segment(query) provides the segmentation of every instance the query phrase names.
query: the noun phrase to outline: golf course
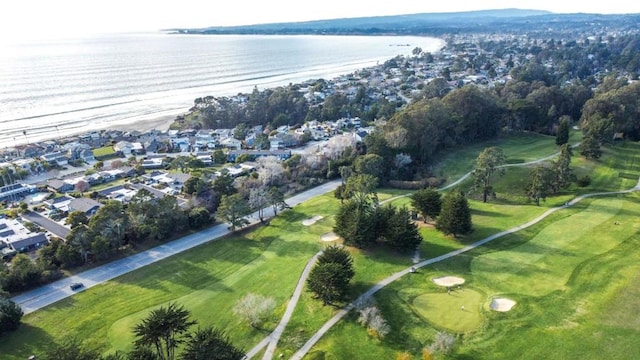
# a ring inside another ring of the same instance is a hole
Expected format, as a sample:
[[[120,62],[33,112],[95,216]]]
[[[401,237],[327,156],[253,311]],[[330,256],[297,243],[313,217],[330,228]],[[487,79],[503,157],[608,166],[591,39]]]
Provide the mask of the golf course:
[[[487,146],[501,146],[510,165],[502,176],[494,178],[495,197],[484,204],[478,195],[469,195],[474,232],[460,237],[445,236],[430,224],[419,224],[423,240],[415,263],[412,254],[399,254],[380,247],[366,250],[349,248],[356,268],[349,295],[352,301],[384,279],[418,263],[462,249],[466,251],[408,272],[374,294],[372,299],[391,329],[383,339],[372,337],[358,321],[358,312],[352,311],[330,328],[311,349],[304,359],[395,359],[402,353],[410,359],[423,359],[422,350],[430,346],[438,333],[446,332],[456,338],[450,354],[435,353],[435,358],[474,359],[624,359],[640,352],[640,344],[636,341],[640,328],[639,303],[640,246],[640,194],[635,192],[592,196],[588,194],[629,190],[637,185],[640,174],[640,145],[623,141],[604,148],[599,160],[584,160],[575,150],[571,166],[577,177],[590,176],[590,184],[581,188],[574,184],[537,205],[526,197],[524,188],[534,161],[557,153],[554,137],[524,134],[448,152],[434,169],[449,185],[472,169],[477,155]],[[266,226],[258,226],[197,247],[99,285],[23,317],[20,329],[4,336],[0,346],[0,359],[25,359],[71,337],[106,354],[131,350],[134,337],[132,328],[153,309],[175,302],[187,308],[200,326],[213,325],[225,331],[236,346],[248,351],[273,331],[283,315],[305,264],[322,248],[342,241],[330,236],[340,202],[330,192],[282,212]],[[303,291],[274,354],[289,359],[334,315],[350,302],[326,306],[307,291]],[[278,305],[265,323],[254,329],[233,314],[233,308],[239,299],[250,293],[272,297]],[[406,191],[379,189],[379,199],[398,206],[411,204]],[[526,224],[554,208],[542,221],[467,249],[471,245],[495,234]],[[463,279],[463,283],[444,287],[433,280],[448,276]],[[446,191],[470,191],[471,178]],[[573,133],[570,143],[578,143],[579,133]]]

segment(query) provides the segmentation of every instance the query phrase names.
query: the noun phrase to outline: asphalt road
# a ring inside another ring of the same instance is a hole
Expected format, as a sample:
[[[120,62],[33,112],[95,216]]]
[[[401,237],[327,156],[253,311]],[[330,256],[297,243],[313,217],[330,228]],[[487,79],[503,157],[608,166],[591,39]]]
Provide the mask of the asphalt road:
[[[28,314],[91,287],[184,251],[219,238],[230,233],[228,229],[229,224],[219,224],[212,227],[134,255],[92,269],[24,293],[11,299],[17,304],[21,306],[25,314]],[[292,207],[311,198],[333,191],[342,182],[335,180],[303,192],[287,199],[286,203]],[[70,284],[79,282],[85,286],[75,291],[70,289]],[[248,217],[252,225],[259,221],[257,212]],[[266,209],[264,217],[270,217],[271,209]]]

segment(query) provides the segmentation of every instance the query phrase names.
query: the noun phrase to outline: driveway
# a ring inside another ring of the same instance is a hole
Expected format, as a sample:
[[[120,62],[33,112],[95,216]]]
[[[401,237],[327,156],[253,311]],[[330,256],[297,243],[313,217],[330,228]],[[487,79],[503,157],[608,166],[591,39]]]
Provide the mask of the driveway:
[[[38,225],[58,237],[65,239],[71,231],[69,229],[38,213],[31,211],[27,211],[22,217],[27,220]]]

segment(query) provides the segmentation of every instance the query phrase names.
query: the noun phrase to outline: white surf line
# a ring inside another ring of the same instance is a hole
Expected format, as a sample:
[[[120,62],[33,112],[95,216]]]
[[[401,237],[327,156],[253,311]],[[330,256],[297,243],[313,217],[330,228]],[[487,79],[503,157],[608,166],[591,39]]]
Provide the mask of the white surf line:
[[[640,190],[640,178],[638,183],[634,188],[615,192],[601,192],[582,195],[577,197],[561,207],[555,207],[548,210],[538,217],[526,223],[495,234],[462,248],[434,258],[423,261],[413,266],[413,268],[420,268],[438,262],[445,260],[474,249],[479,246],[501,237],[529,227],[539,222],[551,214],[557,211],[568,207],[588,197],[626,194],[631,192]],[[359,303],[367,299],[390,283],[411,272],[411,268],[407,268],[388,277],[379,282],[367,291],[361,295],[354,301],[341,310],[322,326],[290,359],[295,360],[301,360],[329,329],[340,320]]]

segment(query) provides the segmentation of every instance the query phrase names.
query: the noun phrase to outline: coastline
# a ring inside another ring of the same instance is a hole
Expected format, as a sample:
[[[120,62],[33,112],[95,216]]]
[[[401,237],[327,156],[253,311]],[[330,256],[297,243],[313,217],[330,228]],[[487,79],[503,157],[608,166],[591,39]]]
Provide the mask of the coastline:
[[[242,93],[249,93],[256,87],[261,90],[318,79],[332,80],[360,69],[369,68],[397,56],[409,56],[410,49],[391,45],[399,43],[413,44],[431,52],[439,52],[445,41],[437,38],[392,36],[376,37],[338,37],[339,48],[323,36],[239,36],[235,37],[146,35],[133,34],[106,38],[122,42],[124,49],[134,53],[133,63],[155,64],[169,70],[158,72],[148,66],[132,66],[115,58],[114,73],[103,79],[104,71],[93,63],[85,64],[86,57],[70,56],[61,58],[60,73],[64,70],[69,76],[59,79],[55,73],[49,73],[45,79],[37,78],[40,85],[32,90],[29,84],[34,74],[28,69],[16,69],[15,76],[7,78],[8,83],[17,84],[25,88],[16,88],[16,102],[5,101],[0,131],[0,146],[8,150],[46,141],[59,141],[90,132],[109,129],[146,131],[154,129],[166,130],[176,117],[188,113],[196,98],[205,96],[226,97]],[[102,55],[104,38],[83,43],[90,54]],[[46,64],[48,57],[16,52],[15,59]],[[201,57],[184,55],[185,51],[176,51],[176,43],[186,46],[187,53],[194,52]],[[325,48],[341,51],[334,56],[319,50]],[[14,106],[24,106],[24,111],[13,113]],[[78,66],[89,66],[88,70],[78,73]],[[199,60],[203,55],[208,59],[207,66]],[[200,45],[216,45],[215,52],[209,48]],[[281,55],[269,57],[270,51]],[[58,82],[64,82],[66,86],[60,87]],[[48,87],[61,90],[47,91]]]

